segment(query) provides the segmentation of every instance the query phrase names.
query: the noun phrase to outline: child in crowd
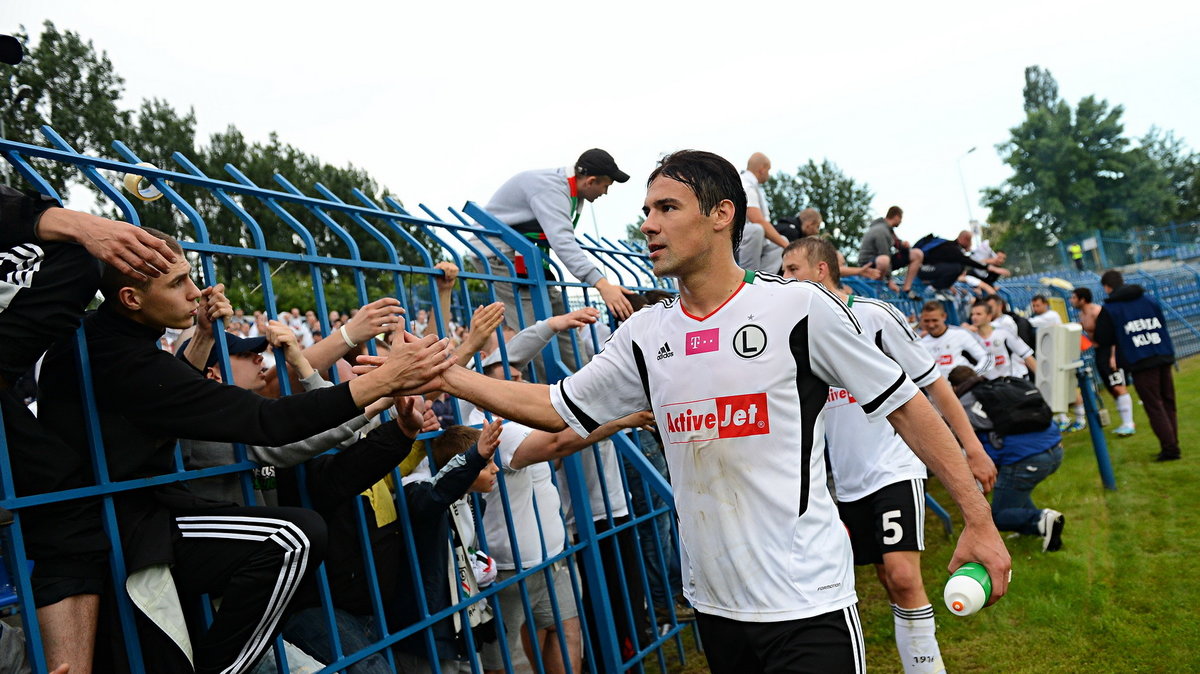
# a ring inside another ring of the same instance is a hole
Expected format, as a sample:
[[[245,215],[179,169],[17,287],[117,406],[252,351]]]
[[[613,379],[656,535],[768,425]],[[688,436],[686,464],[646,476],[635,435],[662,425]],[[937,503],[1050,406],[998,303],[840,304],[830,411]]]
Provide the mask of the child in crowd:
[[[465,426],[452,426],[432,441],[432,462],[441,468],[431,479],[410,482],[403,487],[408,520],[411,524],[412,549],[416,551],[419,576],[411,569],[408,555],[401,555],[400,583],[409,578],[409,586],[401,585],[389,619],[397,630],[417,622],[424,617],[418,598],[423,595],[426,610],[432,615],[478,592],[480,583],[473,572],[475,516],[466,495],[470,493],[488,493],[494,488],[498,469],[492,458],[499,444],[501,421],[497,419],[478,430]],[[437,658],[443,671],[457,671],[458,663],[474,659],[475,655],[469,651],[461,611],[432,626]],[[431,671],[424,632],[419,632],[397,644],[397,665],[401,672],[410,673]],[[476,650],[494,635],[491,609],[485,601],[470,604],[466,612]]]

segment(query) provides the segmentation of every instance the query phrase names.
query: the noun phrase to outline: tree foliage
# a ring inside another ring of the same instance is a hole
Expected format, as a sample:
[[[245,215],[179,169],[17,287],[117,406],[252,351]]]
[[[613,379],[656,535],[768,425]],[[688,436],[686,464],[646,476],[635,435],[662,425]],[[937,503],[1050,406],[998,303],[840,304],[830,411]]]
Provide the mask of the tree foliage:
[[[352,205],[365,205],[352,194],[356,188],[381,207],[391,192],[359,166],[332,166],[271,134],[265,142],[250,141],[233,125],[211,136],[205,145],[196,138],[196,111],[178,112],[167,101],[151,98],[132,111],[117,108],[124,84],[105,54],[73,32],[59,30],[49,20],[32,48],[28,34],[16,34],[28,52],[22,63],[14,67],[0,66],[0,75],[6,75],[9,99],[26,84],[30,95],[5,113],[6,136],[13,140],[35,144],[41,124],[49,125],[81,153],[122,159],[110,145],[120,138],[140,159],[163,169],[188,173],[173,157],[179,152],[210,178],[236,182],[226,167],[234,167],[258,187],[286,192],[279,179],[284,178],[306,196],[323,197],[315,188],[319,184]],[[275,213],[262,199],[229,194],[261,229],[267,250],[384,262],[392,260],[386,241],[396,249],[396,260],[403,265],[424,265],[424,258],[389,222],[370,220],[371,230],[347,215],[334,212],[317,213],[302,205],[280,203],[287,217]],[[133,201],[141,224],[159,229],[186,241],[202,240],[201,226],[209,242],[239,248],[256,247],[249,225],[208,190],[176,182],[170,186],[196,210],[197,223],[165,198],[150,202]],[[218,281],[225,283],[235,306],[264,307],[260,263],[252,257],[212,254]],[[305,262],[268,261],[278,307],[315,307],[313,269]],[[352,268],[323,265],[317,272],[330,308],[341,310],[359,306],[358,288]],[[98,196],[102,215],[119,218],[124,215],[70,165],[46,161],[34,165],[65,200],[71,187],[83,184]],[[429,301],[428,280],[372,269],[363,274],[368,299],[397,294],[396,279]],[[435,260],[444,257],[438,244],[415,228],[405,226],[403,230],[431,251]],[[337,228],[348,232],[354,243],[347,243]],[[124,176],[107,176],[116,183]]]
[[[1176,138],[1173,132],[1153,127],[1140,141],[1140,145],[1148,154],[1150,158],[1165,173],[1172,199],[1168,218],[1171,222],[1182,223],[1200,220],[1200,154],[1189,149],[1182,139]]]
[[[90,41],[85,41],[75,32],[58,30],[52,22],[46,20],[36,45],[30,48],[28,35],[22,30],[13,35],[23,44],[27,56],[16,66],[0,65],[0,74],[6,78],[5,123],[7,138],[33,144],[37,138],[35,132],[41,125],[50,125],[78,152],[92,154],[99,153],[108,146],[122,128],[126,115],[116,107],[124,84],[104,52],[97,52]],[[56,162],[35,159],[32,163],[64,200],[68,194],[68,183],[78,173],[73,167]],[[17,100],[17,91],[27,85],[30,92],[10,107],[7,102]]]
[[[1003,229],[1002,246],[1043,245],[1059,239],[1074,239],[1096,230],[1112,231],[1163,224],[1170,216],[1172,197],[1166,175],[1145,148],[1133,145],[1123,134],[1122,109],[1094,96],[1084,97],[1074,109],[1059,97],[1057,85],[1050,73],[1034,65],[1026,70],[1025,104],[1026,120],[1011,130],[1011,140],[996,146],[1014,174],[999,186],[984,189],[984,203],[991,211],[988,222],[1006,225],[990,231],[994,239],[998,229]]]
[[[638,247],[645,247],[647,240],[645,234],[641,231],[641,227],[645,220],[645,216],[638,216],[637,222],[626,224],[626,235],[625,240]]]
[[[776,173],[764,185],[773,217],[791,217],[810,206],[820,211],[825,224],[822,231],[838,250],[849,257],[857,250],[871,213],[871,204],[874,197],[867,184],[858,182],[843,173],[837,165],[826,159],[819,164],[812,160],[799,167],[795,175]]]

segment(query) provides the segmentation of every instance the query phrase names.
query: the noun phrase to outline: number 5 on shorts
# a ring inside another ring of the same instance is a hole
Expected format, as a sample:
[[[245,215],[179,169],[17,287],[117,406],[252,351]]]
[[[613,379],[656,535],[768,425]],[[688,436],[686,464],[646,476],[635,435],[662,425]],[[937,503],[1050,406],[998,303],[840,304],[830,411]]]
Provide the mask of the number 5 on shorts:
[[[901,510],[897,509],[883,513],[881,519],[882,527],[885,535],[882,540],[883,545],[893,545],[899,542],[903,536],[903,530],[901,524],[895,520],[901,518]]]

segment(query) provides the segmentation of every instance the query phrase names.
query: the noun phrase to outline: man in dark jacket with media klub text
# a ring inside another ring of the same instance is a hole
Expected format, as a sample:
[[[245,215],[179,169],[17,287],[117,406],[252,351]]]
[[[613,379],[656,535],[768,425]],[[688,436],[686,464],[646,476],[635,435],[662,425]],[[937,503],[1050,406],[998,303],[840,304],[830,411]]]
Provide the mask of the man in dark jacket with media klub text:
[[[1110,361],[1113,371],[1119,367],[1131,374],[1152,428],[1160,444],[1160,451],[1155,460],[1160,462],[1181,459],[1175,397],[1171,367],[1176,359],[1165,317],[1159,304],[1146,296],[1144,288],[1135,284],[1125,285],[1120,271],[1108,270],[1101,277],[1101,284],[1109,295],[1096,319],[1095,337],[1100,355],[1111,349]]]

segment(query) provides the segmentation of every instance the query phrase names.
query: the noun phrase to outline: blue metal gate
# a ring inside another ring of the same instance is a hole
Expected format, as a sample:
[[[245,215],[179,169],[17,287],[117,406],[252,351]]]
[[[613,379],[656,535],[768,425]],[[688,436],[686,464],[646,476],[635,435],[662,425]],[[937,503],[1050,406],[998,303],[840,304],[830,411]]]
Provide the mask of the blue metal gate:
[[[325,283],[331,278],[351,280],[360,306],[369,302],[368,287],[386,287],[413,316],[417,307],[430,306],[439,335],[447,324],[436,296],[437,260],[450,259],[462,270],[454,304],[458,322],[464,325],[473,305],[494,301],[498,284],[532,300],[533,316],[518,316],[523,326],[550,317],[549,291],[556,286],[572,305],[604,306],[590,287],[571,281],[548,281],[536,273],[525,279],[496,249],[500,241],[526,257],[531,269],[540,269],[543,257],[537,247],[472,203],[444,218],[423,205],[417,216],[389,197],[381,204],[357,189],[349,203],[318,183],[310,196],[277,173],[275,187],[258,186],[232,164],[223,167],[231,179],[213,179],[181,153],[172,155],[178,171],[141,166],[136,151],[117,141],[113,145],[120,161],[78,154],[48,126],[41,130],[50,147],[28,145],[0,139],[0,152],[23,178],[44,194],[59,196],[35,168],[38,160],[72,165],[130,223],[141,224],[140,209],[108,176],[113,173],[143,175],[173,207],[172,216],[180,226],[180,242],[200,273],[200,286],[231,281],[218,277],[216,261],[231,258],[254,263],[262,293],[261,309],[270,317],[279,314],[271,267],[289,263],[307,270],[322,334],[331,334]],[[664,512],[674,521],[671,488],[638,447],[636,431],[613,437],[623,463],[636,470],[646,503],[660,503],[622,523],[611,517],[615,504],[608,502],[605,513],[591,513],[582,462],[601,461],[596,447],[564,459],[565,477],[574,508],[577,537],[563,552],[529,568],[519,568],[512,578],[487,588],[411,625],[387,625],[375,575],[386,570],[374,569],[361,500],[356,498],[358,523],[381,638],[366,648],[347,653],[338,640],[328,581],[322,568],[318,583],[334,658],[323,671],[340,671],[378,652],[395,668],[389,646],[420,632],[432,654],[434,624],[456,612],[467,622],[469,604],[494,600],[500,588],[520,583],[527,619],[531,619],[524,581],[563,562],[570,568],[573,593],[556,601],[582,605],[585,593],[596,608],[583,619],[585,669],[597,672],[640,671],[650,663],[666,671],[668,642],[682,655],[681,625],[671,612],[668,624],[660,624],[652,606],[632,606],[627,598],[614,604],[602,590],[607,580],[599,545],[620,536],[652,536],[656,549],[677,531],[657,526]],[[11,572],[34,671],[47,672],[34,610],[21,524],[23,507],[88,497],[102,498],[105,529],[113,544],[109,565],[115,587],[123,587],[126,576],[112,500],[119,492],[216,475],[240,474],[247,504],[255,503],[249,474],[255,466],[238,444],[234,464],[186,471],[176,448],[178,471],[149,479],[114,483],[108,477],[81,330],[75,339],[83,362],[80,375],[85,396],[95,487],[16,498],[6,444],[0,431],[0,506],[13,512],[15,521],[2,529],[5,561]],[[612,280],[634,290],[661,287],[643,253],[624,243],[588,237],[583,246]],[[214,240],[198,205],[181,194],[189,190],[214,202],[225,217],[232,215],[243,228],[235,240]],[[133,623],[134,608],[121,592],[117,607],[132,671],[144,671]],[[637,584],[650,597],[646,561],[639,555],[633,567],[616,566],[620,588]],[[618,643],[614,615],[632,622],[642,612],[653,636],[635,634],[631,644]],[[553,340],[542,353],[551,382],[564,375],[563,361],[578,363],[578,353],[562,354]],[[668,561],[661,552],[648,561],[666,578]],[[229,382],[228,347],[218,338],[221,366]],[[410,527],[405,527],[410,566],[418,568]],[[287,671],[285,650],[277,639],[275,655],[281,671]],[[512,671],[519,657],[503,648],[505,668]],[[395,500],[401,521],[407,521],[404,498]],[[294,252],[267,242],[282,240],[296,243]],[[558,279],[568,278],[553,260],[546,261]],[[283,395],[288,393],[287,377],[279,377]],[[545,671],[539,658],[534,658],[533,671]],[[393,476],[398,490],[402,479],[397,468]],[[504,645],[503,620],[496,620]],[[601,346],[593,329],[592,348]],[[436,657],[430,658],[433,671],[439,671]],[[637,569],[630,578],[621,568]],[[621,466],[623,485],[629,479]]]

